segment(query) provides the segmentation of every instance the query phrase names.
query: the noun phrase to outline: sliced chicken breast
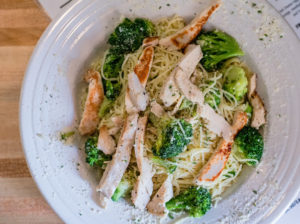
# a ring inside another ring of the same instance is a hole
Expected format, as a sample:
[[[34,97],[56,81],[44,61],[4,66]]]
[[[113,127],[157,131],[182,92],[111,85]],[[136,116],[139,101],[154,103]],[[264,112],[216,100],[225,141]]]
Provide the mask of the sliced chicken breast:
[[[175,76],[175,81],[176,85],[179,89],[182,94],[189,100],[202,106],[204,105],[204,96],[201,90],[195,85],[187,78],[186,79],[186,74],[183,70],[179,69],[178,69]]]
[[[146,208],[146,206],[149,202],[153,191],[153,185],[152,178],[154,174],[153,170],[152,169],[152,165],[147,158],[143,158],[143,162],[142,169],[138,178],[137,177],[137,181],[134,186],[131,197],[132,201],[136,208],[142,209],[142,210]]]
[[[133,72],[128,75],[128,90],[129,98],[134,107],[139,111],[143,111],[145,110],[147,106],[149,101],[149,97],[144,86],[142,85],[137,76],[137,75]]]
[[[188,49],[183,57],[178,64],[178,65],[171,73],[164,84],[164,85],[161,90],[160,97],[166,107],[168,107],[172,105],[177,102],[177,101],[180,97],[180,92],[177,87],[174,78],[178,70],[182,70],[184,72],[186,79],[189,79],[196,67],[199,62],[203,56],[200,45],[190,45],[189,44]]]
[[[109,154],[110,155],[114,153],[116,149],[116,144],[113,138],[109,133],[109,132],[108,128],[104,125],[99,130],[99,134],[98,139],[97,148],[104,152],[105,154]]]
[[[248,98],[253,108],[252,120],[251,121],[251,126],[257,129],[259,129],[262,125],[266,123],[266,111],[264,107],[264,104],[262,100],[256,91],[256,87],[257,75],[255,74],[253,74],[249,81],[249,87]]]
[[[231,132],[231,128],[227,121],[220,115],[215,112],[210,106],[204,103],[204,96],[201,90],[188,79],[187,80],[186,75],[184,71],[180,70],[178,70],[175,76],[176,85],[177,85],[183,95],[189,100],[198,105],[198,109],[201,117],[207,120],[207,126],[209,130],[213,132],[227,140],[231,138],[232,133]]]
[[[179,110],[182,103],[184,99],[184,96],[180,96],[180,98],[178,100],[171,113],[171,115],[175,115]]]
[[[145,132],[148,119],[147,115],[143,117],[140,117],[138,121],[138,125],[135,138],[135,143],[134,147],[135,151],[135,155],[137,162],[138,169],[141,171],[143,170],[142,168],[143,164],[144,154],[144,144]]]
[[[167,78],[162,88],[161,87],[160,98],[165,106],[168,107],[172,106],[179,98],[180,97],[180,93],[175,83],[174,77],[176,73],[179,68],[177,67],[176,67]]]
[[[99,201],[99,203],[102,208],[106,208],[108,203],[109,203],[110,200],[106,197],[105,196],[105,195],[100,192]]]
[[[153,47],[158,45],[159,41],[159,37],[148,37],[144,39],[143,42],[142,47],[144,48],[149,46],[153,46]]]
[[[99,108],[104,98],[104,92],[100,75],[97,71],[91,69],[90,68],[85,75],[85,81],[89,83],[87,99],[86,100],[84,110],[81,121],[79,127],[79,131],[81,135],[84,135],[91,134],[96,131],[99,122],[99,118],[98,114]]]
[[[150,111],[155,115],[158,117],[160,117],[164,115],[165,113],[165,112],[162,106],[155,101],[152,101],[150,104]]]
[[[170,200],[173,196],[172,177],[173,179],[172,175],[169,175],[157,192],[153,197],[152,200],[148,203],[147,208],[150,213],[159,216],[164,216],[166,213],[167,215],[167,210],[165,206],[165,203]]]
[[[221,4],[221,0],[216,0],[208,7],[196,17],[192,20],[190,24],[186,26],[185,27],[174,34],[170,36],[160,39],[159,44],[159,45],[167,48],[170,50],[179,50],[185,48],[191,41],[195,39],[197,35],[198,35],[209,18],[220,6]]]
[[[144,93],[146,93],[145,87],[149,76],[153,60],[154,52],[154,48],[151,46],[147,46],[143,51],[141,55],[137,64],[134,69],[134,72],[130,73],[128,79],[128,87],[126,92],[125,101],[126,110],[128,113],[132,113],[141,111],[145,106],[145,102],[144,100],[146,99]],[[136,84],[138,89],[135,90],[135,86]],[[137,100],[136,96],[139,96],[139,100]],[[136,79],[136,77],[132,74],[136,75],[138,79]],[[141,83],[137,83],[138,80]],[[146,107],[147,105],[148,101],[147,103],[146,101]]]
[[[145,116],[138,119],[138,128],[136,133],[135,142],[135,154],[137,162],[137,165],[140,172],[140,174],[134,186],[134,188],[132,192],[132,201],[135,206],[136,207],[140,209],[144,209],[148,203],[153,190],[153,185],[152,178],[154,174],[152,170],[152,166],[148,159],[144,157],[144,144],[145,132],[148,118]]]
[[[195,70],[196,67],[201,59],[202,59],[203,55],[200,45],[191,44],[186,47],[185,54],[178,65],[178,67],[182,69],[186,74],[189,79],[190,77]]]
[[[234,139],[238,132],[246,125],[248,120],[247,115],[245,112],[236,112],[235,116],[234,121],[231,127],[232,129],[232,135],[230,140],[221,139],[217,148],[209,160],[201,170],[195,181],[197,185],[205,185],[210,183],[217,179],[225,168],[227,161],[230,155],[232,146],[234,142]]]
[[[120,116],[115,116],[111,118],[112,123],[113,121],[114,126],[110,128],[109,127],[108,133],[109,131],[109,135],[113,135],[117,134],[120,131],[122,127],[124,122],[122,117]]]
[[[134,70],[135,74],[137,75],[142,85],[145,87],[148,79],[152,64],[153,60],[154,52],[154,48],[151,46],[149,46],[145,48],[142,53],[137,64],[135,65]]]
[[[136,130],[137,130],[137,126],[138,114],[134,113],[135,114],[131,114],[126,118],[124,126],[118,143],[117,148],[112,160],[108,164],[98,186],[96,190],[102,194],[105,198],[110,199],[122,178],[128,166],[130,160],[131,152],[134,142]]]
[[[225,119],[225,118],[220,115],[213,110],[208,104],[204,104],[201,108],[200,116],[208,121],[207,124],[208,129],[213,132],[219,136],[222,136],[225,140],[229,140],[231,138],[232,134],[232,130],[229,124]]]

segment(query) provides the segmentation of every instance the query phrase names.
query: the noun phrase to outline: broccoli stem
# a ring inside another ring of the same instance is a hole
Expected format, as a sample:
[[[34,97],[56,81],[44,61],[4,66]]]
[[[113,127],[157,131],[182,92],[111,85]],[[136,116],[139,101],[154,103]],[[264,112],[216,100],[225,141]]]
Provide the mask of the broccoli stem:
[[[136,177],[134,170],[129,169],[129,170],[126,171],[122,178],[111,199],[116,202],[120,200],[120,198],[123,198],[127,196],[133,188],[133,184],[135,183]]]
[[[60,138],[62,139],[60,140],[66,141],[67,139],[75,134],[75,131],[71,131],[69,132],[61,133]]]
[[[103,118],[109,111],[113,104],[113,101],[108,99],[106,96],[103,101],[99,110],[98,116],[101,118]]]
[[[122,198],[126,196],[132,189],[133,187],[131,183],[127,180],[122,180],[119,184],[112,197],[111,198],[112,200],[116,202],[120,200],[120,198]]]

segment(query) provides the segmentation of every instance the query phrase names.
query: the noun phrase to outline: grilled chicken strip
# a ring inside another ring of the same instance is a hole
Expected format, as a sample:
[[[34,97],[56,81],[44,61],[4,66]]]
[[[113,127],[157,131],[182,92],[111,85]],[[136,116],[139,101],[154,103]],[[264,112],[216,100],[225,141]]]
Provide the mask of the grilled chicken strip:
[[[208,126],[209,130],[213,132],[227,140],[230,140],[231,134],[232,136],[231,129],[231,128],[227,121],[220,115],[215,112],[209,105],[204,103],[204,96],[201,90],[188,79],[187,80],[186,75],[184,71],[180,70],[178,70],[175,76],[175,80],[176,84],[184,96],[189,100],[198,105],[198,108],[200,112],[200,116],[208,121],[207,128]]]
[[[137,181],[134,186],[131,196],[132,201],[136,208],[143,209],[141,210],[145,209],[150,199],[151,195],[153,191],[153,185],[152,178],[154,174],[152,169],[152,165],[148,159],[144,157],[143,161],[143,165],[142,168],[141,173],[137,179]]]
[[[203,56],[200,45],[189,45],[185,54],[178,64],[176,68],[170,74],[161,90],[160,97],[166,107],[168,107],[172,105],[177,102],[177,101],[180,97],[180,92],[177,87],[175,83],[174,77],[178,70],[181,70],[185,72],[185,75],[186,79],[189,79],[196,67],[199,62]]]
[[[128,75],[128,87],[129,91],[128,92],[130,100],[134,107],[135,108],[139,111],[143,111],[145,110],[147,106],[149,101],[149,97],[144,86],[140,83],[139,79],[135,73],[133,72]]]
[[[138,124],[135,139],[135,143],[134,147],[135,151],[135,155],[137,162],[137,166],[140,171],[144,170],[143,169],[144,150],[144,142],[146,127],[148,119],[147,115],[143,117],[140,117],[138,120]]]
[[[135,135],[137,127],[138,113],[134,113],[129,115],[126,119],[122,132],[118,143],[117,148],[112,160],[108,164],[98,186],[96,190],[101,193],[104,198],[110,199],[122,178],[128,166],[130,160],[131,152],[134,142]]]
[[[163,216],[167,213],[165,205],[165,203],[169,201],[173,196],[172,177],[173,179],[172,175],[169,175],[157,192],[153,197],[151,201],[148,203],[147,208],[149,212],[155,215],[159,216]]]
[[[99,135],[98,139],[97,148],[104,152],[106,154],[110,154],[110,155],[114,153],[116,149],[116,144],[114,140],[110,134],[108,129],[104,124],[99,130]]]
[[[190,24],[186,26],[185,27],[174,34],[170,36],[163,38],[159,41],[159,45],[165,47],[170,50],[179,50],[185,48],[190,42],[196,38],[196,37],[200,32],[202,28],[205,24],[211,15],[219,8],[221,4],[221,0],[215,0],[217,1],[213,1],[211,5],[192,20]]]
[[[111,118],[111,120],[113,123],[115,125],[108,130],[109,134],[110,135],[114,135],[118,133],[121,129],[123,125],[124,121],[122,117],[120,116],[115,116]]]
[[[79,127],[79,131],[81,135],[84,135],[91,134],[96,131],[99,122],[99,118],[98,114],[99,108],[104,98],[104,92],[100,75],[97,71],[91,69],[90,68],[85,75],[85,81],[89,83],[87,99],[86,100],[84,110],[81,121]]]
[[[125,101],[126,111],[129,113],[140,112],[138,111],[144,110],[145,106],[145,100],[144,93],[146,94],[145,88],[149,75],[153,60],[154,52],[154,48],[151,46],[147,46],[143,51],[136,66],[135,65],[134,72],[130,74],[129,73],[128,82],[128,87],[126,92]],[[141,83],[136,83],[139,81]]]
[[[153,185],[152,178],[154,174],[152,170],[152,166],[148,159],[144,157],[144,140],[147,121],[147,116],[145,116],[138,119],[138,128],[136,133],[135,142],[135,154],[137,162],[137,165],[140,172],[140,174],[134,186],[131,197],[132,201],[135,206],[136,207],[140,209],[145,209],[145,208],[149,201],[153,190]]]
[[[249,81],[249,87],[248,98],[253,108],[253,113],[251,122],[251,126],[257,129],[261,128],[259,127],[266,123],[266,111],[264,107],[264,104],[262,100],[256,91],[256,87],[257,75],[255,74],[253,74]]]
[[[224,169],[226,165],[228,159],[230,155],[232,146],[234,142],[234,139],[238,132],[246,125],[248,120],[247,115],[245,112],[236,112],[233,124],[231,127],[232,131],[232,135],[230,140],[221,139],[217,148],[212,156],[211,156],[209,160],[201,170],[195,181],[197,185],[203,185],[208,184],[212,182],[218,178]]]
[[[160,117],[164,115],[165,113],[165,112],[162,106],[155,101],[152,101],[150,104],[150,111],[155,115],[158,117]]]
[[[148,37],[144,39],[143,42],[142,47],[144,48],[149,46],[153,46],[153,47],[158,45],[159,41],[159,38],[157,37]]]

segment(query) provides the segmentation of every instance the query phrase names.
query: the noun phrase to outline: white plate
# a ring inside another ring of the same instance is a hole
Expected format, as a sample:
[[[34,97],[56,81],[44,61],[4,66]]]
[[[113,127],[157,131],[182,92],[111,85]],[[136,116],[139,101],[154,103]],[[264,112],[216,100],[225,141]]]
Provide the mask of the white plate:
[[[119,20],[121,15],[147,17],[154,19],[176,13],[190,19],[205,6],[196,0],[187,1],[169,1],[170,6],[166,6],[166,0],[154,0],[86,1],[81,0],[74,5],[64,14],[51,23],[39,42],[33,54],[24,80],[20,108],[20,120],[22,141],[28,164],[38,186],[48,202],[65,223],[130,223],[143,217],[149,220],[153,218],[145,213],[140,213],[124,203],[114,203],[105,211],[98,206],[98,197],[94,190],[98,180],[84,162],[84,152],[75,146],[65,146],[59,139],[59,132],[67,127],[71,127],[78,123],[78,87],[81,82],[83,74],[92,60],[105,46],[107,37]],[[299,134],[300,120],[299,107],[300,63],[300,45],[295,35],[277,13],[264,1],[257,1],[257,5],[263,10],[262,14],[247,1],[225,0],[223,6],[209,21],[209,25],[219,28],[233,35],[239,42],[246,53],[245,60],[259,75],[259,91],[264,99],[268,112],[268,124],[265,129],[265,152],[262,161],[257,170],[248,168],[243,171],[241,176],[231,190],[226,191],[224,199],[201,220],[206,223],[217,223],[222,220],[226,223],[236,223],[242,221],[249,223],[271,223],[278,219],[296,195],[300,184],[300,179],[296,176],[300,172],[299,159]],[[266,33],[268,35],[263,42],[258,39]],[[282,31],[284,38],[279,38]],[[271,26],[266,23],[274,21]],[[272,37],[275,41],[268,41]],[[200,221],[193,220],[194,224]]]

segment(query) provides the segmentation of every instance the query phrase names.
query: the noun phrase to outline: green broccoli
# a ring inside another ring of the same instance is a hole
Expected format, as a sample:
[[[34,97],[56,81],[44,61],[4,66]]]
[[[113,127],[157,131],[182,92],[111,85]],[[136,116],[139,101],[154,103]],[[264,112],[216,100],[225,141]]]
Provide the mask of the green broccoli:
[[[158,156],[163,159],[174,157],[181,153],[185,147],[190,143],[193,133],[192,125],[182,119],[174,119],[162,118],[158,124],[160,124],[159,132],[158,137],[156,142],[152,148],[154,155]]]
[[[106,54],[103,67],[103,74],[105,78],[118,78],[120,74],[122,65],[124,61],[124,55],[116,54],[110,51]]]
[[[75,131],[71,131],[69,132],[61,133],[60,135],[60,139],[63,141],[67,141],[69,137],[72,137],[75,133]]]
[[[153,162],[163,167],[167,170],[167,172],[171,174],[174,173],[177,168],[177,165],[176,165],[170,161],[166,159],[167,160],[164,160],[158,157],[154,156],[151,158],[152,162]]]
[[[197,38],[197,44],[201,45],[203,53],[203,57],[201,63],[206,70],[211,71],[217,69],[222,62],[227,59],[238,56],[243,56],[244,52],[240,48],[237,42],[234,38],[227,34],[217,30],[213,30],[215,31],[210,31],[205,33],[201,33]]]
[[[262,135],[258,132],[258,130],[249,126],[246,126],[238,133],[235,139],[234,144],[234,154],[238,156],[239,158],[244,159],[250,159],[254,161],[249,161],[246,163],[250,166],[253,166],[257,164],[261,159],[263,152],[264,147],[264,143]]]
[[[136,18],[134,21],[134,22],[139,30],[141,31],[144,36],[144,38],[147,37],[151,36],[155,34],[155,27],[153,23],[149,20],[140,18]]]
[[[138,18],[133,21],[127,18],[125,18],[122,23],[117,26],[114,31],[110,36],[108,41],[111,46],[108,53],[105,58],[103,68],[103,76],[106,77],[102,79],[104,87],[105,95],[109,100],[115,100],[119,95],[121,91],[122,86],[119,80],[113,80],[110,78],[119,78],[121,74],[121,70],[124,59],[124,54],[130,53],[136,51],[142,44],[144,38],[149,36],[154,33],[154,25],[149,20],[143,19]]]
[[[142,44],[144,38],[150,36],[154,34],[154,26],[151,21],[144,19],[138,18],[133,21],[127,18],[125,18],[122,23],[118,25],[115,29],[115,30],[110,36],[108,41],[111,46],[111,50],[116,53],[119,54],[124,54],[133,52],[137,50]]]
[[[242,100],[247,92],[248,90],[248,80],[245,71],[242,67],[234,65],[229,67],[225,70],[225,80],[223,84],[223,89],[227,91],[233,95],[236,99],[238,101]]]
[[[250,122],[252,117],[253,109],[251,105],[247,102],[245,105],[246,107],[244,111],[245,112],[246,112],[248,119],[248,125]]]
[[[134,171],[132,170],[127,170],[122,178],[111,199],[116,202],[120,200],[119,199],[127,196],[133,188],[133,184],[134,184],[136,177],[135,179]]]
[[[178,212],[184,211],[188,213],[190,215],[188,216],[196,217],[200,217],[204,215],[208,210],[210,210],[212,202],[211,201],[211,195],[206,188],[192,186],[186,190],[170,200],[166,203],[166,207],[169,211]]]
[[[104,99],[100,107],[98,115],[101,118],[103,118],[109,111],[113,104],[113,101],[109,99],[106,97],[104,97]]]
[[[103,168],[103,166],[105,161],[110,161],[112,156],[104,154],[102,151],[97,148],[97,137],[95,136],[91,136],[86,140],[85,144],[86,162],[92,167],[96,167]]]
[[[121,68],[124,60],[124,55],[117,54],[113,52],[112,53],[111,49],[105,57],[103,68],[103,76],[106,77],[102,79],[104,88],[105,96],[110,100],[115,100],[118,96],[120,94],[121,88],[122,87],[120,82],[118,78],[119,78],[121,72]],[[116,80],[111,80],[111,79],[115,79]]]
[[[121,91],[122,86],[120,82],[118,81],[103,80],[105,95],[108,99],[114,101],[119,95]]]

